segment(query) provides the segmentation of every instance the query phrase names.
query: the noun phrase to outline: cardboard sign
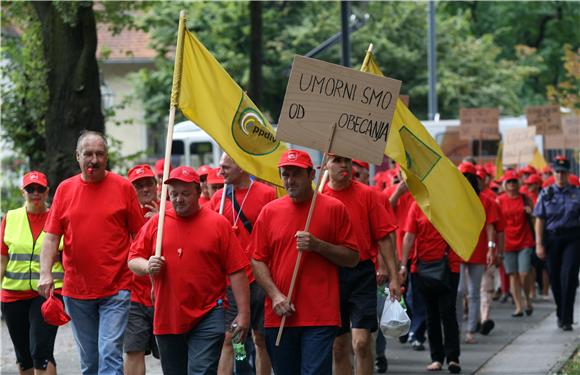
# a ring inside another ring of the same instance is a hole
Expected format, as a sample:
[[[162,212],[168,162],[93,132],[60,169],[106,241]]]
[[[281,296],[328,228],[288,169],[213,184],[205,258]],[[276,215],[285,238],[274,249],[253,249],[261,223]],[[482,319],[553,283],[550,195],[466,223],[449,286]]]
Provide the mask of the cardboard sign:
[[[332,128],[336,124],[336,130],[331,150],[335,154],[378,164],[382,162],[390,127],[401,85],[401,81],[373,75],[337,65],[301,56],[295,56],[278,124],[276,139],[322,151],[327,151]]]
[[[562,116],[562,128],[563,134],[546,135],[544,139],[544,148],[549,149],[580,149],[580,117],[573,116]]]
[[[524,163],[530,163],[533,159],[536,146],[534,139],[536,132],[536,127],[527,127],[529,128],[517,129],[510,129],[504,132],[503,145],[503,153],[502,160],[504,165],[510,165],[514,164],[518,165]]]
[[[528,126],[535,126],[537,130],[537,134],[545,135],[562,134],[561,118],[559,106],[555,105],[551,106],[534,106],[526,108],[526,115]]]
[[[499,108],[460,108],[460,138],[464,140],[495,140],[499,139]]]

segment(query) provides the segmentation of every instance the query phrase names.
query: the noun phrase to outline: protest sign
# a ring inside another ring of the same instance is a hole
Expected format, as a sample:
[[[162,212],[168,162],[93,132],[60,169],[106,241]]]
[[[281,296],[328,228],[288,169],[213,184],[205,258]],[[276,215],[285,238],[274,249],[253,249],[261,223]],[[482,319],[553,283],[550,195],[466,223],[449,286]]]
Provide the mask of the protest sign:
[[[560,110],[559,106],[555,105],[550,106],[532,106],[526,108],[526,115],[528,126],[535,126],[536,128],[537,134],[545,135],[562,134],[562,130]]]
[[[499,108],[460,108],[460,138],[464,140],[495,140],[499,139]]]
[[[515,164],[518,165],[524,163],[530,163],[533,159],[536,146],[534,139],[536,132],[536,127],[527,127],[529,128],[517,129],[510,129],[504,132],[503,145],[503,154],[502,156],[504,165],[511,165]]]
[[[379,77],[337,65],[296,55],[292,68],[278,124],[276,139],[326,152],[329,144],[329,137],[332,127],[337,124],[331,151],[338,155],[354,158],[376,164],[382,163],[390,126],[401,85],[401,81],[383,77]]]
[[[562,116],[561,120],[563,134],[546,135],[544,141],[544,148],[549,149],[576,149],[580,148],[580,117],[573,115],[569,116]]]

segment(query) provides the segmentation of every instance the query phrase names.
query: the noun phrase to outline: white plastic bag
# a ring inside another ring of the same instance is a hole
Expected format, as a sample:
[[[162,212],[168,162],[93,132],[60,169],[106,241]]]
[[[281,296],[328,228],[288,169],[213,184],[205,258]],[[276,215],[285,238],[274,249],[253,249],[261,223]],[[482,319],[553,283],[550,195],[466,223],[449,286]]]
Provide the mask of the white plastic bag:
[[[389,290],[385,288],[386,297],[382,315],[380,321],[380,329],[385,336],[396,337],[402,336],[408,333],[410,328],[411,322],[407,314],[398,300],[391,302],[389,295]]]

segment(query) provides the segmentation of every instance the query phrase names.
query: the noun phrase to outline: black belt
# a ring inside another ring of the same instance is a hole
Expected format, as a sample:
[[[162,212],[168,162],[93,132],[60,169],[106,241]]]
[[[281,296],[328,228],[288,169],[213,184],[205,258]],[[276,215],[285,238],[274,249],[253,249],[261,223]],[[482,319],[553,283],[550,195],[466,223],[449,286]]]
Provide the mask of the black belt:
[[[547,233],[551,235],[580,235],[580,227],[571,227],[567,228],[560,228],[551,230],[547,230]]]

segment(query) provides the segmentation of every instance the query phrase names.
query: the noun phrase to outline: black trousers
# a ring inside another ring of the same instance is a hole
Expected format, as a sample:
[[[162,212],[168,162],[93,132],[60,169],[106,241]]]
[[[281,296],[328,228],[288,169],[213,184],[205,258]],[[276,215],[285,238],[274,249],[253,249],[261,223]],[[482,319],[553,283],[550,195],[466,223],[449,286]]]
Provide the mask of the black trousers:
[[[431,289],[421,282],[421,277],[418,278],[418,285],[423,295],[427,313],[426,320],[431,359],[433,361],[444,363],[446,358],[448,362],[455,362],[459,363],[460,348],[459,339],[459,330],[456,315],[456,301],[459,278],[459,273],[451,273],[451,284],[448,290],[444,291]]]
[[[560,235],[551,233],[547,231],[545,234],[546,263],[550,279],[551,287],[557,307],[557,315],[558,319],[561,324],[572,324],[573,320],[575,297],[578,284],[578,277],[580,265],[580,233]]]

